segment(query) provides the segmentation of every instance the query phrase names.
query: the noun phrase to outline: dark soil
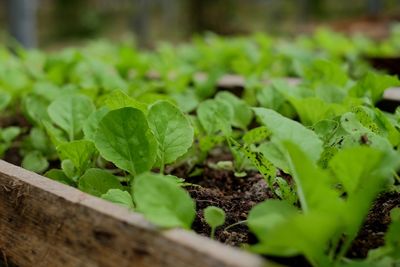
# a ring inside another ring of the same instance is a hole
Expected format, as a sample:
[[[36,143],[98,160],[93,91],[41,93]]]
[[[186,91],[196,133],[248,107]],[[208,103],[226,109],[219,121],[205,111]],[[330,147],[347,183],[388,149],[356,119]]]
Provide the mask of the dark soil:
[[[222,208],[226,213],[226,222],[224,226],[218,228],[215,237],[220,242],[233,246],[241,246],[247,244],[253,244],[257,242],[255,236],[251,234],[245,224],[240,224],[232,227],[227,230],[223,229],[232,224],[245,220],[248,213],[253,206],[269,198],[273,198],[273,194],[260,174],[256,172],[249,172],[246,177],[239,178],[235,177],[232,171],[220,170],[216,170],[209,167],[210,163],[218,161],[214,157],[210,157],[203,166],[204,171],[201,175],[194,177],[188,178],[187,182],[195,184],[197,186],[189,186],[187,189],[192,197],[196,201],[197,209],[197,215],[192,228],[201,235],[210,237],[210,228],[205,221],[203,215],[203,209],[211,205]],[[378,197],[365,222],[364,225],[349,251],[347,256],[351,258],[365,258],[369,250],[376,248],[384,244],[384,235],[390,222],[390,211],[395,207],[400,206],[400,193],[394,192],[387,192]],[[303,257],[295,257],[286,259],[271,257],[270,259],[289,266],[310,266]],[[218,158],[218,160],[230,160],[230,157],[225,155],[224,158]]]
[[[355,241],[354,241],[350,250],[347,257],[356,258],[364,258],[368,255],[368,250],[376,248],[384,245],[384,235],[390,223],[390,211],[396,207],[400,207],[400,192],[390,192],[382,194],[378,197],[365,222],[364,225]]]

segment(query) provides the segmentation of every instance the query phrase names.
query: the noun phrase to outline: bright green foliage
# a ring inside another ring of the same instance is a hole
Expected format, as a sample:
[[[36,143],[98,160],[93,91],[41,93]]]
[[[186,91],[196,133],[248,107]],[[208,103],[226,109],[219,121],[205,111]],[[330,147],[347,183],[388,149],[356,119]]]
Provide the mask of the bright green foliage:
[[[211,227],[211,239],[214,239],[215,235],[215,231],[217,227],[222,226],[225,222],[225,212],[221,209],[217,207],[213,206],[208,206],[208,207],[204,209],[203,214],[204,214],[204,218],[209,226]]]
[[[84,133],[85,139],[87,139],[94,142],[97,131],[98,126],[102,118],[109,112],[108,108],[104,107],[101,108],[93,112],[87,119],[83,127],[83,131]]]
[[[268,129],[268,128],[264,126],[260,126],[260,127],[255,128],[248,131],[243,135],[243,140],[247,145],[258,143],[265,141],[270,137],[271,133]]]
[[[110,111],[100,122],[95,139],[95,144],[102,157],[112,162],[118,167],[129,172],[134,176],[141,173],[148,171],[153,167],[156,159],[156,141],[150,130],[145,116],[140,110],[129,107],[122,108]]]
[[[0,156],[3,156],[7,149],[8,150],[12,144],[13,140],[19,136],[21,132],[21,129],[18,127],[11,126],[6,128],[0,129]]]
[[[133,200],[129,192],[121,190],[122,189],[109,189],[107,192],[107,193],[101,195],[101,198],[109,201],[114,203],[125,207],[131,210],[134,210],[134,205]]]
[[[218,102],[223,102],[232,107],[232,111],[233,109],[232,125],[239,128],[243,129],[247,129],[247,127],[250,123],[253,117],[253,114],[251,109],[245,102],[234,95],[226,91],[223,91],[218,93],[215,98]]]
[[[267,201],[256,206],[250,213],[248,220],[249,227],[257,236],[260,242],[252,248],[257,252],[280,256],[292,256],[300,253],[305,255],[314,266],[331,266],[342,259],[356,235],[363,221],[374,198],[387,184],[391,171],[399,166],[399,159],[393,154],[367,147],[358,147],[345,149],[338,152],[331,161],[331,169],[334,178],[326,171],[319,168],[294,142],[284,141],[282,145],[286,148],[291,173],[296,183],[297,192],[301,205],[302,213],[295,213],[292,207],[286,209],[284,203]],[[334,187],[334,181],[342,185],[347,195],[346,199],[341,197],[341,192]],[[340,238],[343,243],[339,245]]]
[[[358,81],[350,90],[350,95],[358,97],[367,97],[371,99],[374,104],[382,97],[384,91],[390,87],[400,86],[400,82],[398,78],[394,76],[385,75],[372,72],[368,72],[366,76]]]
[[[116,90],[106,96],[104,100],[104,103],[107,108],[111,110],[118,109],[126,107],[130,107],[138,109],[144,113],[146,114],[147,112],[147,106],[144,104],[125,94],[122,90]]]
[[[9,93],[2,91],[0,91],[0,111],[4,110],[9,105],[11,101],[12,97]]]
[[[179,157],[186,153],[192,145],[193,141],[194,130],[189,121],[179,109],[168,101],[159,101],[151,106],[148,113],[148,118],[149,126],[153,133],[158,145],[158,155],[157,160],[162,169],[164,168],[164,164],[168,164],[174,162]]]
[[[72,162],[74,166],[77,171],[77,175],[80,176],[91,166],[93,157],[96,152],[96,150],[93,142],[85,140],[79,140],[60,144],[57,148],[61,160],[65,160],[68,159]]]
[[[118,189],[122,190],[123,188],[118,178],[106,171],[101,169],[91,168],[86,171],[79,179],[78,186],[79,189],[85,192],[99,197],[107,193],[111,189]]]
[[[24,157],[21,164],[23,168],[39,173],[43,172],[48,168],[49,164],[45,156],[44,156],[38,151],[33,151],[31,152],[30,152],[26,155]]]
[[[346,111],[346,109],[344,106],[334,103],[328,103],[319,98],[313,97],[307,98],[289,98],[291,102],[299,116],[302,123],[307,126],[311,126],[324,119],[330,119],[336,116],[340,115]]]
[[[67,185],[74,186],[76,186],[76,183],[71,179],[66,176],[63,170],[56,169],[52,169],[48,171],[43,175],[51,179]]]
[[[231,127],[231,123],[233,119],[234,113],[232,107],[224,101],[210,100],[206,100],[200,104],[197,110],[197,114],[201,124],[204,129],[208,135],[212,135],[217,133],[221,131],[225,136],[229,136],[232,130]]]
[[[303,151],[305,151],[310,158],[315,161],[319,159],[320,155],[322,152],[322,142],[314,132],[306,128],[299,123],[284,117],[275,111],[263,108],[253,108],[254,112],[262,124],[267,127],[274,137],[283,140],[290,140],[297,144]]]
[[[88,98],[82,95],[71,95],[63,97],[57,99],[50,104],[48,108],[48,114],[53,122],[55,124],[66,132],[70,141],[73,141],[81,131],[84,124],[87,118],[95,109],[92,101]]]
[[[136,210],[144,214],[146,218],[158,226],[167,228],[174,227],[180,227],[189,229],[195,217],[195,204],[188,194],[180,185],[176,177],[171,177],[158,174],[144,173],[135,178],[132,189],[132,193],[136,206]]]

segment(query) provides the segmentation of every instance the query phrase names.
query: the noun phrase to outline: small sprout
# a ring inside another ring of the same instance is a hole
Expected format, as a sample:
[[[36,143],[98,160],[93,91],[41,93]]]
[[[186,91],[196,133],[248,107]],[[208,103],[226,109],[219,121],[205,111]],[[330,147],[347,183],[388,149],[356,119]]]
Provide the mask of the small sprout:
[[[215,237],[215,232],[217,227],[222,226],[225,222],[225,212],[221,209],[217,207],[213,206],[209,206],[205,209],[204,210],[204,217],[208,225],[210,225],[211,229],[211,239],[214,239]]]

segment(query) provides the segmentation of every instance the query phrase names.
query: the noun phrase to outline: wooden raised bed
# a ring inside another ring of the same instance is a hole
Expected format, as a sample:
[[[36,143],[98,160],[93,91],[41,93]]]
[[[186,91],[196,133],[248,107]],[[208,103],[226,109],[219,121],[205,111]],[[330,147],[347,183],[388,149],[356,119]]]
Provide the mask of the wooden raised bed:
[[[183,267],[187,266],[196,267],[264,267],[277,265],[265,261],[260,257],[235,248],[229,247],[191,232],[177,229],[165,231],[161,231],[149,223],[140,215],[103,200],[3,161],[0,162],[0,266],[56,266],[88,266]]]

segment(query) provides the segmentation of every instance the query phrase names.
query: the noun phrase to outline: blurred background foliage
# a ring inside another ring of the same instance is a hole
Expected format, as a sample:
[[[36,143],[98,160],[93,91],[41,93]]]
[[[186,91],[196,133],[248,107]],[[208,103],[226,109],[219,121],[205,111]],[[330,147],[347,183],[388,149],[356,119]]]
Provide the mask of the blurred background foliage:
[[[24,0],[33,2],[37,1],[36,12],[37,23],[36,28],[38,45],[43,48],[50,48],[74,44],[93,38],[104,38],[119,39],[134,31],[138,40],[143,46],[151,46],[159,40],[177,41],[186,40],[197,33],[212,32],[224,35],[232,35],[245,34],[257,31],[279,34],[287,34],[300,33],[311,31],[316,25],[328,24],[336,30],[348,32],[360,31],[377,38],[386,36],[389,23],[400,20],[400,0],[354,0],[350,1],[326,0],[111,0]],[[15,0],[0,0],[0,32],[6,33],[14,18],[10,18],[10,2]]]

